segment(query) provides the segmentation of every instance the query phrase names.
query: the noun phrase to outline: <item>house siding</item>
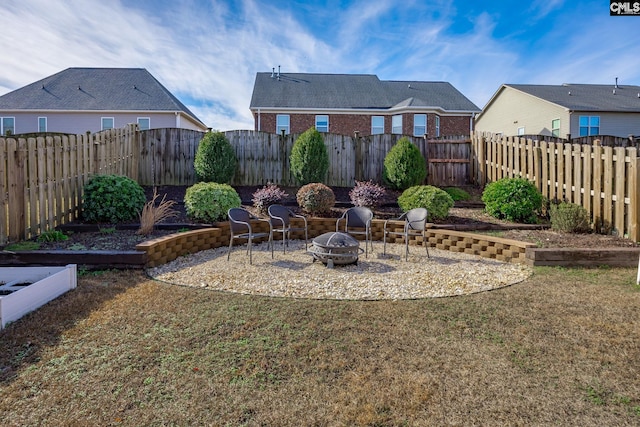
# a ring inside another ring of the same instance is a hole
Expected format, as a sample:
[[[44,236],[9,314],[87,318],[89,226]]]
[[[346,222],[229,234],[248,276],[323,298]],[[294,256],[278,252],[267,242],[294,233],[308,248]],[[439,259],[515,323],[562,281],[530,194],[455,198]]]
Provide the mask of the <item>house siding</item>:
[[[570,132],[569,112],[562,107],[516,90],[506,86],[476,120],[475,129],[480,132],[501,133],[507,136],[513,136],[518,134],[518,129],[524,127],[525,135],[539,135],[552,136],[552,121],[560,118],[560,137],[566,137]]]
[[[320,112],[312,114],[306,113],[292,113],[283,111],[276,113],[260,113],[254,112],[254,130],[260,130],[266,132],[275,132],[276,124],[276,114],[288,114],[290,118],[290,133],[299,134],[315,126],[315,115],[329,115],[329,132],[344,135],[353,135],[356,130],[360,136],[371,136],[371,116],[384,116],[384,133],[391,133],[391,126],[392,116],[397,115],[386,112],[366,114],[333,114],[326,112]],[[440,135],[470,135],[471,115],[462,116],[440,115]],[[427,114],[427,132],[429,136],[435,137],[435,113],[415,112],[417,113],[400,113],[403,117],[403,135],[413,135],[413,114]]]
[[[136,123],[139,117],[149,117],[151,128],[173,128],[178,127],[176,123],[176,116],[174,112],[162,113],[150,113],[145,111],[128,113],[120,113],[107,111],[91,113],[42,111],[26,112],[8,112],[0,111],[0,116],[6,116],[15,117],[15,134],[38,132],[38,117],[47,117],[47,131],[74,134],[79,134],[89,132],[93,133],[101,130],[101,117],[114,117],[114,128],[120,128],[130,123]],[[180,128],[203,131],[202,126],[198,126],[182,114],[180,124]]]
[[[630,135],[640,136],[640,113],[610,113],[588,112],[574,112],[571,116],[572,137],[579,137],[579,116],[600,116],[600,130],[599,135],[611,135],[621,137],[626,137]]]

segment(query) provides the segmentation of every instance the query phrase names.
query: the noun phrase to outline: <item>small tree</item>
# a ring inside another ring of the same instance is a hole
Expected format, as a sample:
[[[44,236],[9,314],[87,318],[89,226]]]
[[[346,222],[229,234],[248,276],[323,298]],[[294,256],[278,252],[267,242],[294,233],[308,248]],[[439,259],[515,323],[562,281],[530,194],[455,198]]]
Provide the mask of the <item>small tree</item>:
[[[237,159],[233,148],[223,132],[207,132],[199,143],[195,156],[194,165],[196,175],[199,181],[223,183],[229,184],[234,175],[237,165]]]
[[[329,159],[322,135],[314,128],[310,128],[298,137],[293,146],[290,157],[290,169],[292,174],[300,185],[304,185],[314,182],[324,182],[329,166]]]
[[[403,190],[413,186],[422,184],[427,175],[427,171],[426,162],[419,149],[408,138],[403,137],[395,144],[387,154],[384,160],[383,171],[383,182],[392,189]]]

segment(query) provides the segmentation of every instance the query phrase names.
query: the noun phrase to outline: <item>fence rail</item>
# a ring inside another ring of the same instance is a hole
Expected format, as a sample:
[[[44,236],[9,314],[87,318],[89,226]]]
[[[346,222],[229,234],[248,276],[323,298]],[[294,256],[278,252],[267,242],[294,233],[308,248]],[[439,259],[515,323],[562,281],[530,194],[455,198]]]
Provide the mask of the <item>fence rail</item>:
[[[472,149],[471,180],[482,187],[487,183],[504,178],[521,177],[533,182],[545,197],[552,201],[566,201],[583,206],[590,215],[596,231],[603,233],[613,233],[636,241],[640,240],[640,204],[637,196],[640,189],[640,162],[636,147],[614,147],[608,146],[549,142],[515,137],[503,137],[487,134],[476,133],[472,138]]]

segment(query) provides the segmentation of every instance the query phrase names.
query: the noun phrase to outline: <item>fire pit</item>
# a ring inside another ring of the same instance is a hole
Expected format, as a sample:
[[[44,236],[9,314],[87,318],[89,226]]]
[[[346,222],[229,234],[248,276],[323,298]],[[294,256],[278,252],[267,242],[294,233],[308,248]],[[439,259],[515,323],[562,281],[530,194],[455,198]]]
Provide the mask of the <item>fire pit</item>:
[[[313,239],[311,247],[308,252],[313,255],[313,261],[319,260],[325,264],[330,268],[336,264],[341,265],[357,263],[359,254],[362,250],[359,247],[359,242],[354,238],[347,234],[339,232],[327,232]]]

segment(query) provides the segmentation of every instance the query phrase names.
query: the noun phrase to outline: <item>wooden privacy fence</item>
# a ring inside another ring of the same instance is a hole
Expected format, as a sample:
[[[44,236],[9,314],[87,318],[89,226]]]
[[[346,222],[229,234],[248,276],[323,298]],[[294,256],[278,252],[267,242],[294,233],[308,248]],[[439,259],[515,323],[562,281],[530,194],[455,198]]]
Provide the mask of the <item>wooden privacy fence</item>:
[[[565,201],[581,205],[589,212],[596,232],[613,233],[636,241],[640,240],[640,207],[638,196],[640,189],[640,161],[636,147],[618,147],[548,142],[515,137],[507,137],[476,133],[472,138],[472,149],[471,176],[474,183],[483,186],[487,183],[504,178],[521,177],[533,182],[543,195],[552,201]]]
[[[155,129],[140,132],[139,145],[141,150],[138,182],[142,185],[193,185],[196,181],[193,165],[198,143],[204,134],[200,132],[177,129]],[[288,164],[292,147],[299,134],[281,135],[248,130],[225,131],[226,137],[234,148],[239,165],[231,185],[264,185],[270,182],[283,186],[297,186]],[[385,156],[401,136],[388,134],[360,137],[332,134],[323,134],[329,157],[329,169],[325,183],[330,186],[353,187],[355,180],[381,182]],[[428,140],[422,138],[408,137],[418,147],[428,163],[428,183],[437,186],[457,186],[469,183],[470,138],[466,137]]]
[[[83,187],[91,174],[118,174],[136,178],[138,173],[137,154],[139,150],[133,137],[135,130],[134,126],[92,134],[43,136],[24,138],[0,138],[0,244],[32,237],[78,217]]]
[[[186,129],[156,129],[139,131],[134,123],[122,129],[107,130],[96,134],[66,135],[36,134],[11,138],[0,138],[0,244],[33,237],[79,217],[84,186],[89,177],[96,174],[115,174],[128,176],[144,186],[175,185],[193,185],[196,181],[194,161],[198,145],[205,133]],[[225,132],[239,159],[239,166],[231,185],[263,185],[270,182],[283,186],[297,186],[289,169],[289,158],[293,144],[299,135],[281,135],[245,130]],[[323,134],[329,155],[330,166],[325,183],[331,186],[353,187],[355,180],[381,182],[385,156],[401,136],[388,134],[363,137]],[[409,137],[428,161],[428,183],[437,186],[449,186],[467,184],[469,175],[470,140],[465,138],[429,140]]]

